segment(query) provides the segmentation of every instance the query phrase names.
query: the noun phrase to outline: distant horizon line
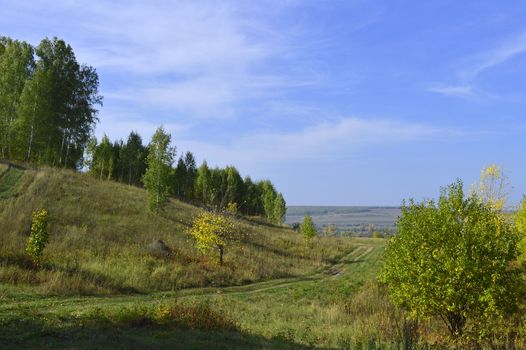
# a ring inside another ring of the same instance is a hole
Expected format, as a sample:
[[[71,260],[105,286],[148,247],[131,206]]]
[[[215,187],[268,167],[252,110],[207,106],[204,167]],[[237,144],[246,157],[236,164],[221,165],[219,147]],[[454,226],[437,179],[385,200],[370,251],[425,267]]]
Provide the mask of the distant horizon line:
[[[287,208],[292,207],[361,207],[380,208],[401,208],[401,205],[326,205],[306,204],[290,204],[292,205],[287,205]]]

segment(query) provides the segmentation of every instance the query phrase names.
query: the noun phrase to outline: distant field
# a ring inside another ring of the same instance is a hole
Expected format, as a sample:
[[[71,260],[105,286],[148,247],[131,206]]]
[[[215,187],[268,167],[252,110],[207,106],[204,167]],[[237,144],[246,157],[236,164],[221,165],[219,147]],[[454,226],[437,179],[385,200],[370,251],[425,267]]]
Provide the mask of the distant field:
[[[287,210],[286,223],[290,224],[302,221],[303,217],[307,214],[311,215],[315,223],[320,229],[330,224],[335,225],[339,233],[348,232],[353,232],[362,235],[368,235],[372,229],[383,232],[390,232],[394,230],[394,225],[398,216],[400,215],[400,207],[376,207],[354,206],[290,206]]]

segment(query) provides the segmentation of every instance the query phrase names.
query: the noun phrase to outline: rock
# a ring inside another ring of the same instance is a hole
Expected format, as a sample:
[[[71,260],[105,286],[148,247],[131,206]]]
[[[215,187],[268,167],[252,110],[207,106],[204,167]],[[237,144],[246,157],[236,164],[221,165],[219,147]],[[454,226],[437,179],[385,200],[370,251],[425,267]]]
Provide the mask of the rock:
[[[172,249],[170,249],[163,240],[157,240],[147,245],[147,251],[153,256],[161,258],[165,258],[171,256],[172,254]]]

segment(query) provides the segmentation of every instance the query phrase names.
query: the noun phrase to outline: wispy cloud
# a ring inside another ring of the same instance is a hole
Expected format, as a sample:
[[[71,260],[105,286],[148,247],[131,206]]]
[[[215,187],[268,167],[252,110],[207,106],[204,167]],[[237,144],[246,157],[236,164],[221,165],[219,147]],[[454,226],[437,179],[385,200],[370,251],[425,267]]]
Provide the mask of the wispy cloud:
[[[444,85],[440,84],[438,85],[434,85],[429,87],[429,91],[435,92],[446,96],[463,97],[470,97],[474,95],[474,93],[471,85]]]
[[[2,9],[8,13],[17,14],[18,21],[41,26],[49,36],[58,35],[72,44],[79,60],[97,68],[106,81],[115,79],[120,83],[103,86],[106,106],[127,104],[130,110],[146,104],[178,114],[186,114],[190,117],[205,117],[232,116],[238,105],[252,98],[264,97],[268,94],[276,95],[290,88],[316,83],[317,78],[314,73],[302,74],[296,69],[294,74],[278,65],[272,65],[273,60],[293,60],[295,52],[303,49],[292,43],[283,26],[278,31],[267,23],[269,12],[277,13],[283,8],[295,5],[276,2],[265,5],[248,2],[201,0],[164,1],[152,3],[141,1],[112,2],[108,1],[57,1],[52,3],[36,0],[29,5],[23,2],[10,4]],[[60,21],[49,21],[50,18],[60,18]],[[32,34],[29,39],[35,40]]]
[[[472,59],[475,62],[469,68],[460,72],[460,77],[464,80],[471,80],[484,71],[485,71],[504,63],[519,55],[526,53],[526,32],[522,32],[513,38],[509,39],[504,43],[485,52],[480,53],[473,56]]]
[[[447,96],[466,98],[474,97],[479,95],[490,96],[495,96],[495,94],[480,91],[474,88],[475,80],[484,72],[507,62],[522,54],[526,53],[526,32],[522,32],[511,39],[506,40],[501,44],[482,52],[472,54],[464,59],[463,67],[456,72],[456,76],[458,83],[454,84],[434,84],[427,90]]]
[[[231,163],[234,158],[237,164],[241,164],[251,168],[254,164],[310,160],[314,161],[322,159],[336,158],[346,156],[367,146],[395,144],[405,142],[414,142],[427,140],[431,137],[454,137],[459,135],[459,131],[434,127],[429,125],[422,124],[378,119],[374,120],[362,118],[351,117],[328,122],[319,123],[299,130],[288,132],[261,132],[234,138],[226,143],[215,143],[207,141],[201,141],[180,139],[179,141],[183,149],[195,150],[197,155],[209,155],[209,160],[214,164],[225,165]]]
[[[98,67],[108,67],[137,74],[152,74],[175,73],[182,75],[198,74],[220,70],[231,70],[236,71],[245,69],[254,62],[272,54],[273,48],[269,43],[246,36],[250,23],[235,16],[235,9],[225,3],[181,1],[175,3],[166,2],[161,5],[142,2],[122,3],[118,2],[96,3],[91,9],[95,20],[83,23],[81,29],[97,39],[95,45],[79,47],[79,54]]]

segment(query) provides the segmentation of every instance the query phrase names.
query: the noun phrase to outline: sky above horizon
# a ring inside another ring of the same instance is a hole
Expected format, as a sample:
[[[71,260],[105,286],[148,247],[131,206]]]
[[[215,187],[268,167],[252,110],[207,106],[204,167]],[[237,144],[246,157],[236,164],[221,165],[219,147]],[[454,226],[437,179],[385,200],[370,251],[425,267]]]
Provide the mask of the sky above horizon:
[[[100,91],[104,99],[95,133],[100,138],[105,132],[111,139],[126,138],[131,130],[138,131],[146,142],[161,123],[170,132],[179,154],[190,149],[199,162],[205,158],[210,165],[235,165],[242,174],[257,179],[270,178],[290,205],[399,205],[404,198],[436,198],[440,187],[462,178],[467,188],[477,180],[481,169],[493,162],[502,166],[510,179],[510,204],[516,204],[526,192],[526,1],[351,1],[264,1],[18,1],[0,0],[0,34],[37,45],[42,38],[58,36],[72,46],[79,62],[95,67],[100,77]]]

